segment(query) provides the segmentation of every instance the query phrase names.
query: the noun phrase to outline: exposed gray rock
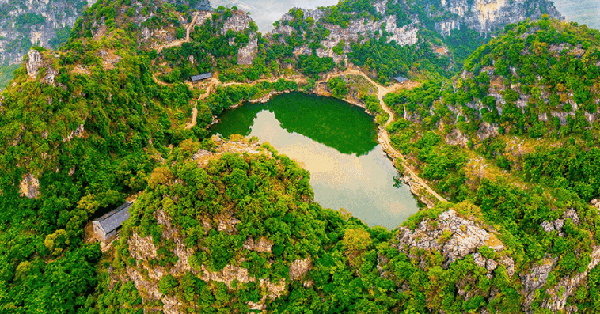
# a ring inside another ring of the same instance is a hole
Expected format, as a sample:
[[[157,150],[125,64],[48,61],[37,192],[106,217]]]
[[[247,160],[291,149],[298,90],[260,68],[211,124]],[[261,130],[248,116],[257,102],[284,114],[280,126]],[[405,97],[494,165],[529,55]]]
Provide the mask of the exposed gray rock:
[[[547,292],[550,297],[542,302],[542,307],[546,308],[554,312],[559,312],[563,311],[569,313],[577,312],[577,308],[566,306],[567,299],[574,294],[575,290],[584,284],[590,271],[600,263],[600,246],[594,246],[591,256],[591,260],[585,271],[581,272],[569,277],[565,277],[560,279],[557,285],[547,290]]]
[[[480,33],[489,33],[501,28],[508,24],[515,23],[526,20],[527,18],[538,19],[546,12],[553,18],[562,18],[560,14],[550,2],[546,1],[518,1],[496,0],[477,0],[473,1],[463,0],[441,0],[441,12],[445,11],[457,15],[457,17],[451,17],[436,23],[435,27],[438,32],[445,36],[449,35],[451,30],[465,26]]]
[[[579,225],[579,218],[577,213],[574,209],[570,209],[565,212],[563,217],[566,219],[568,219],[570,218],[575,225]]]
[[[34,45],[50,48],[50,42],[56,38],[56,30],[61,29],[72,28],[76,20],[82,12],[83,6],[80,4],[86,4],[86,1],[76,1],[56,0],[52,1],[44,0],[28,0],[26,1],[0,1],[0,12],[4,12],[0,20],[0,63],[16,64],[21,62],[23,57],[27,52],[28,47],[22,45],[20,41],[24,41]],[[37,23],[17,24],[17,21],[24,20],[25,14],[35,14]],[[97,0],[88,0],[87,5],[93,5]]]
[[[61,140],[64,142],[68,142],[75,137],[80,138],[83,136],[84,130],[84,124],[80,124],[77,129],[73,131],[66,137]]]
[[[564,236],[563,228],[565,223],[566,219],[570,219],[576,225],[578,225],[580,221],[577,212],[573,209],[569,209],[563,214],[563,218],[556,219],[555,221],[542,221],[541,226],[545,232],[551,232],[555,230],[559,232],[559,236]]]
[[[255,33],[250,33],[250,39],[249,43],[245,46],[238,49],[237,60],[238,64],[248,65],[252,65],[256,54],[258,49],[257,45],[258,41]]]
[[[555,264],[557,259],[545,258],[540,265],[536,265],[530,269],[530,271],[526,273],[519,275],[523,283],[523,291],[521,292],[525,297],[525,301],[523,305],[523,311],[530,311],[530,306],[534,299],[535,295],[535,290],[542,288],[545,284],[549,275]]]
[[[403,226],[399,228],[397,236],[399,243],[397,246],[398,250],[406,253],[412,258],[418,258],[413,253],[413,248],[439,251],[444,258],[444,267],[446,267],[457,259],[463,259],[468,255],[472,253],[476,263],[484,268],[487,261],[478,253],[478,249],[485,245],[499,252],[504,249],[504,245],[499,241],[489,241],[493,236],[487,231],[476,225],[473,221],[459,217],[454,210],[450,210],[441,214],[437,219],[437,223],[434,228],[430,220],[426,220],[422,221],[417,229],[413,231],[408,228]],[[514,270],[514,263],[508,256],[505,261],[501,260],[500,263],[504,264],[508,268],[512,266]]]
[[[32,199],[37,198],[40,194],[39,187],[40,189],[40,184],[39,180],[30,173],[28,173],[21,182],[20,185],[20,192],[21,196],[24,196],[30,199]]]
[[[200,149],[192,156],[192,160],[195,161],[202,157],[207,157],[211,155],[211,152],[203,149]]]
[[[553,222],[543,221],[541,224],[541,226],[544,230],[546,232],[551,232],[555,230]]]
[[[483,122],[485,123],[481,123],[480,127],[477,133],[478,138],[482,141],[490,137],[494,137],[498,135],[499,133],[499,125],[496,123],[489,123]]]
[[[492,259],[487,259],[486,264],[486,270],[487,268],[488,272],[491,272],[497,268],[498,264],[497,262]]]
[[[298,280],[305,276],[308,272],[308,271],[312,269],[312,262],[310,258],[300,260],[296,260],[290,265],[290,269],[289,273],[291,281],[292,280]]]
[[[260,237],[258,241],[254,241],[254,239],[253,238],[249,238],[244,242],[243,247],[245,249],[252,250],[258,252],[272,252],[273,241],[269,240],[268,239],[264,237]]]
[[[236,32],[240,32],[250,27],[250,23],[252,20],[248,14],[242,11],[232,11],[232,16],[227,18],[224,23],[222,30],[222,35],[226,34],[230,30]]]
[[[392,34],[388,37],[387,42],[394,41],[401,46],[412,45],[416,44],[418,39],[418,27],[414,24],[398,27],[396,17],[391,15],[387,16],[381,21],[373,21],[361,18],[351,20],[349,25],[345,28],[325,22],[321,19],[326,13],[324,9],[301,9],[304,14],[304,18],[313,18],[315,25],[319,24],[327,29],[330,33],[328,37],[320,42],[323,48],[319,48],[315,51],[319,57],[331,57],[336,63],[346,58],[346,53],[350,52],[350,44],[353,42],[359,42],[363,43],[369,38],[381,36],[380,32],[383,27],[387,33]],[[271,34],[281,34],[280,40],[283,42],[283,37],[291,35],[295,30],[291,27],[282,23],[279,27],[273,30]],[[297,55],[307,55],[312,54],[312,50],[306,43],[304,46],[295,48],[294,53]],[[338,55],[331,49],[343,41],[345,42],[344,51],[344,55]],[[379,1],[374,4],[378,10],[385,12],[385,5],[387,0]],[[290,21],[294,18],[290,13],[286,13],[280,21]],[[361,36],[365,36],[363,40],[360,40]]]
[[[25,63],[29,78],[35,80],[41,72],[45,69],[44,76],[40,78],[40,81],[54,86],[55,77],[59,72],[53,68],[51,64],[41,52],[32,49],[28,52],[26,64]]]
[[[463,133],[458,129],[454,129],[452,132],[446,135],[445,140],[447,144],[455,146],[457,145],[463,147],[464,147],[468,144],[469,140],[469,136],[468,135]]]

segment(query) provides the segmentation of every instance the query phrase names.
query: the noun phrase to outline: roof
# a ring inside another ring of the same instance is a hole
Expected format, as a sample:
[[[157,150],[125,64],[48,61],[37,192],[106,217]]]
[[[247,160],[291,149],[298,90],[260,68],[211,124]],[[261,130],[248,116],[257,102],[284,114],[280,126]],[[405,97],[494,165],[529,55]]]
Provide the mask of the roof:
[[[205,79],[210,78],[212,77],[212,73],[210,72],[208,73],[207,73],[196,75],[191,77],[191,80],[195,82],[196,81],[202,80]]]
[[[400,76],[396,77],[393,79],[397,81],[397,82],[401,82],[402,83],[408,81],[408,79],[404,77]]]
[[[96,220],[101,226],[105,233],[105,235],[115,230],[120,227],[125,220],[129,218],[129,214],[128,210],[134,202],[126,202],[114,210],[104,215],[97,220]]]

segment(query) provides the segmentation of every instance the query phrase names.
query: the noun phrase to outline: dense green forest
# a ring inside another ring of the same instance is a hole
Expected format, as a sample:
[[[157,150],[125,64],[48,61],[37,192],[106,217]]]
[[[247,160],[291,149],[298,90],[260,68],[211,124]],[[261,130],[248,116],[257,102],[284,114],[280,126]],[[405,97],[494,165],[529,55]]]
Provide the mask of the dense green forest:
[[[537,22],[524,22],[506,27],[504,35],[479,48],[467,59],[463,73],[449,81],[428,82],[418,89],[387,95],[386,101],[398,114],[406,116],[388,127],[393,144],[408,156],[421,172],[423,178],[431,181],[436,189],[455,202],[468,200],[480,207],[486,220],[500,227],[502,242],[515,244],[517,268],[525,270],[551,259],[556,260],[549,279],[536,295],[531,307],[540,305],[559,278],[586,271],[600,234],[600,219],[597,209],[589,205],[591,200],[600,197],[597,180],[598,121],[586,117],[597,112],[598,87],[599,31],[575,24],[544,19]],[[597,308],[598,302],[584,284],[568,302],[585,311]],[[573,210],[578,217],[564,218],[565,228],[550,232],[543,228],[545,222],[556,221],[571,215]],[[590,287],[598,286],[597,277],[591,276],[586,284]]]
[[[172,166],[156,168],[151,175],[148,188],[138,199],[117,245],[114,260],[104,260],[98,297],[89,303],[101,313],[111,313],[110,307],[124,305],[125,309],[152,308],[159,302],[155,290],[163,294],[162,301],[174,298],[182,303],[170,308],[181,312],[184,308],[196,313],[247,312],[266,303],[267,311],[301,313],[311,312],[328,313],[379,313],[441,309],[456,312],[484,307],[494,311],[502,308],[519,309],[518,285],[507,276],[503,265],[496,270],[491,280],[486,276],[487,270],[475,264],[472,258],[453,263],[450,268],[441,268],[444,257],[423,252],[412,258],[396,247],[395,234],[381,227],[368,228],[359,220],[319,206],[312,198],[308,172],[266,144],[256,151],[249,143],[251,153],[233,154],[222,148],[229,143],[206,142],[202,145],[188,141],[176,150],[167,163]],[[506,295],[499,295],[486,305],[482,296],[468,300],[452,292],[463,276],[468,276],[473,293],[486,296],[494,286]],[[111,285],[114,279],[133,272],[141,274],[136,283],[146,285],[148,290],[137,292],[129,282]],[[156,267],[175,268],[182,257],[189,262],[180,270],[157,279],[150,275]],[[444,208],[421,212],[406,224],[414,227],[424,218],[435,218]],[[202,160],[189,158],[201,147],[215,152],[201,168],[197,166]],[[472,215],[479,210],[466,203],[452,206],[463,215]],[[139,250],[151,246],[156,255],[140,257]],[[238,272],[247,269],[230,282],[223,270]],[[493,249],[482,247],[480,252],[490,258],[497,258]],[[421,257],[427,259],[428,271],[415,265]],[[249,238],[255,243],[268,239],[262,246],[248,246]],[[183,241],[186,252],[172,250]],[[204,279],[207,272],[213,274],[211,282]]]
[[[400,74],[423,80],[422,87],[386,95],[385,100],[398,119],[386,127],[393,143],[425,181],[450,201],[422,210],[394,230],[368,226],[344,213],[325,209],[313,201],[308,172],[270,147],[237,137],[225,143],[208,136],[207,128],[225,108],[275,92],[308,91],[329,72],[347,65],[316,54],[320,41],[329,35],[327,29],[294,9],[294,19],[285,22],[294,29],[290,36],[262,36],[251,22],[243,31],[224,30],[227,19],[243,13],[221,6],[205,22],[190,28],[190,43],[156,49],[163,39],[144,35],[143,29],[162,30],[181,40],[193,16],[186,3],[170,4],[155,0],[144,0],[141,7],[128,0],[99,0],[78,19],[65,44],[55,51],[33,47],[41,59],[34,73],[21,64],[1,98],[0,119],[0,313],[125,313],[184,308],[191,313],[226,313],[265,309],[269,312],[360,313],[488,312],[548,312],[547,301],[566,294],[565,304],[587,313],[598,307],[599,272],[595,264],[600,217],[590,202],[600,196],[600,182],[596,179],[598,148],[599,31],[546,18],[507,26],[496,39],[469,32],[452,33],[446,38],[426,31],[446,16],[429,6],[421,10],[390,1],[387,8],[397,16],[399,25],[409,25],[417,15],[425,27],[415,49],[387,42],[385,32],[350,45],[349,60],[383,83]],[[106,253],[85,234],[86,224],[134,195],[138,198],[118,240]],[[345,1],[327,9],[325,20],[344,29],[353,18],[382,19],[369,1]],[[189,82],[189,76],[210,71],[222,81],[243,82],[208,90]],[[255,39],[257,47],[252,65],[238,64],[238,53]],[[361,98],[382,125],[386,117],[375,95]],[[340,99],[349,92],[346,81],[331,78],[326,85]],[[548,275],[532,286],[526,276],[550,264]],[[584,279],[566,293],[558,282],[585,273]],[[483,242],[455,253],[461,239],[480,236]],[[303,76],[303,84],[282,79],[266,81],[282,74]],[[450,54],[442,57],[433,49],[447,39]],[[293,49],[308,44],[313,54],[296,56]],[[222,279],[231,268],[241,275],[234,280]],[[231,145],[244,149],[226,151]]]

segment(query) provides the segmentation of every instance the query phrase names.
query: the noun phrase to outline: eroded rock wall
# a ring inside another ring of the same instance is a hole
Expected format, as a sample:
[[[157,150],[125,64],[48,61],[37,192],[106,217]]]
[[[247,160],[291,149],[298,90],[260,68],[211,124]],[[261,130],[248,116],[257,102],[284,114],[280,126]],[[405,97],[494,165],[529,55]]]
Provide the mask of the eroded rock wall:
[[[445,11],[451,13],[450,17],[435,23],[436,30],[444,36],[449,35],[451,30],[465,26],[480,33],[489,33],[502,28],[505,25],[520,22],[529,18],[533,20],[538,19],[545,13],[554,18],[562,17],[550,1],[542,0],[535,1],[521,0],[512,1],[504,0],[477,0],[473,1],[465,0],[442,0],[441,5],[442,12]]]
[[[37,45],[49,48],[57,38],[57,34],[64,31],[68,35],[68,29],[72,28],[76,20],[82,12],[85,7],[93,5],[97,0],[82,0],[78,1],[56,0],[52,1],[46,0],[26,0],[22,1],[0,1],[0,63],[4,63],[13,64],[21,62],[23,57],[32,45]]]

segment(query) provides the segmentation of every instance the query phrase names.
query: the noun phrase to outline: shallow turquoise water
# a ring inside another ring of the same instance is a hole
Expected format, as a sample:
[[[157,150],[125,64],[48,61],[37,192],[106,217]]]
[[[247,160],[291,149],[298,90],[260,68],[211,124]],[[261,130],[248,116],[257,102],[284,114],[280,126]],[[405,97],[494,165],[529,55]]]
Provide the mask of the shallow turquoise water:
[[[370,226],[379,225],[392,230],[418,210],[417,204],[407,186],[394,187],[394,177],[398,175],[390,160],[385,156],[377,141],[377,129],[372,118],[362,109],[332,98],[311,96],[298,93],[278,95],[265,104],[247,104],[236,109],[225,111],[220,117],[221,122],[211,127],[211,133],[227,137],[232,134],[240,134],[251,137],[256,136],[259,140],[268,142],[280,152],[299,162],[311,175],[310,182],[315,194],[315,200],[325,207],[337,210],[343,208]]]

